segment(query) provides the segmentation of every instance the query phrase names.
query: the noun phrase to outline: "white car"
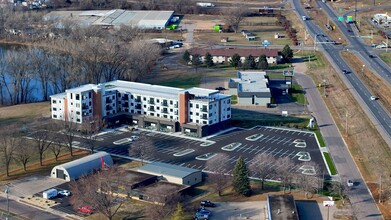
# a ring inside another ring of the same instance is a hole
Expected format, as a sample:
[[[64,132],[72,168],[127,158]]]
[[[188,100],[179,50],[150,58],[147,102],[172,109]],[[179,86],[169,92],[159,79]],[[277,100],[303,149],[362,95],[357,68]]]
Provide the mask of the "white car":
[[[379,44],[381,45],[378,45],[374,48],[380,49],[388,47],[387,46],[383,44]]]
[[[352,187],[354,184],[354,182],[352,180],[348,179],[347,181],[347,185],[348,187]]]
[[[58,195],[66,196],[70,196],[71,194],[72,193],[68,190],[60,190],[59,192],[58,190]]]
[[[132,141],[135,141],[139,139],[139,136],[131,136]]]
[[[375,101],[377,98],[375,96],[371,96],[370,99],[371,101]]]

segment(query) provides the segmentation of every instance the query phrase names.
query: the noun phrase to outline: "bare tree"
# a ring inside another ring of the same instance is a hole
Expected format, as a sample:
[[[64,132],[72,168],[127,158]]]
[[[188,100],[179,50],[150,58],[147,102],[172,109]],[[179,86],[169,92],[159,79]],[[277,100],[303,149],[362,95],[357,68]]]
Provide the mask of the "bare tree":
[[[90,150],[91,154],[94,153],[95,147],[96,147],[97,135],[106,125],[105,121],[99,117],[95,117],[91,119],[87,118],[83,123],[81,127],[81,132],[84,138],[85,142],[84,142],[89,150]]]
[[[264,183],[268,177],[270,178],[276,171],[276,166],[275,168],[276,163],[276,159],[272,156],[265,153],[261,153],[261,154],[256,155],[253,160],[253,163],[249,166],[250,174],[253,177],[259,178],[261,182],[261,189],[264,190]]]
[[[175,210],[176,205],[183,199],[179,193],[171,186],[167,185],[162,185],[164,186],[154,187],[148,188],[146,192],[149,197],[154,197],[150,199],[152,201],[160,203],[153,206],[153,208],[148,209],[148,210],[145,214],[151,219],[165,219],[171,216],[172,214]]]
[[[248,12],[246,6],[242,4],[243,5],[239,5],[223,12],[224,17],[225,15],[225,20],[227,24],[228,25],[237,33],[238,30],[240,25],[243,20],[247,15]]]
[[[110,220],[115,216],[122,205],[124,200],[121,196],[123,192],[123,188],[125,184],[123,176],[124,176],[124,171],[118,167],[114,166],[107,169],[91,175],[83,177],[77,181],[71,181],[70,188],[73,194],[70,201],[74,208],[76,209],[84,205],[86,205],[99,212],[105,216]]]
[[[20,144],[17,145],[17,150],[15,154],[15,159],[20,162],[23,166],[24,171],[28,170],[27,169],[27,165],[34,153],[34,149],[30,144],[26,143],[26,139],[20,139]]]
[[[4,165],[6,172],[7,178],[9,175],[9,171],[11,162],[14,158],[15,155],[14,155],[19,143],[18,142],[17,127],[12,125],[8,126],[3,126],[1,130],[0,131],[0,148],[1,164]]]
[[[142,164],[144,164],[144,159],[148,156],[153,156],[156,151],[155,147],[154,147],[152,142],[146,138],[145,137],[141,137],[141,138],[133,143],[130,144],[129,151],[129,155],[133,157],[138,157],[141,161]]]
[[[277,178],[281,183],[283,187],[283,190],[284,194],[287,186],[288,186],[290,190],[290,187],[293,181],[294,176],[296,175],[295,170],[292,169],[296,166],[295,165],[294,162],[289,157],[285,157],[283,158],[277,159],[276,164],[277,165],[276,170],[276,176]]]
[[[209,173],[208,174],[208,180],[212,185],[213,189],[217,192],[220,197],[222,192],[231,182],[231,176],[226,174],[229,170],[229,166],[228,162],[230,157],[226,154],[222,153],[219,153],[211,159],[206,162],[206,169],[211,172]]]
[[[45,124],[42,130],[38,130],[31,134],[30,137],[32,137],[35,142],[35,148],[39,155],[40,165],[43,166],[43,160],[44,154],[49,148],[53,142],[53,136],[51,130],[52,127],[50,125],[52,124]]]
[[[70,116],[66,116],[64,121],[56,121],[56,126],[59,126],[61,133],[65,136],[63,136],[67,147],[72,157],[73,157],[73,144],[76,136],[78,132],[78,127],[77,123],[76,123],[71,120],[71,116],[69,115]]]
[[[62,142],[61,139],[57,139],[50,145],[49,149],[51,150],[55,157],[55,160],[58,161],[58,158],[60,154],[63,147],[64,147]]]
[[[308,198],[310,194],[316,193],[319,191],[320,187],[320,176],[322,172],[321,171],[318,165],[312,162],[308,162],[310,163],[305,163],[302,165],[314,167],[313,168],[313,173],[311,174],[305,174],[301,173],[296,175],[295,182],[296,187],[304,191],[306,199],[307,198]]]

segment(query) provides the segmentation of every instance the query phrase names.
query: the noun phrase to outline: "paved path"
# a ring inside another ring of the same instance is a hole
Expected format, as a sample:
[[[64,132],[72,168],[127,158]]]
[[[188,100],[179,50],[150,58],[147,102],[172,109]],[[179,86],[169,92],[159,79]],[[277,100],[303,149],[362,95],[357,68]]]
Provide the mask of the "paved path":
[[[359,219],[383,219],[378,213],[371,213],[371,210],[378,210],[373,198],[372,197],[365,182],[362,177],[337,127],[327,108],[315,84],[309,76],[302,74],[296,74],[297,82],[306,90],[306,94],[309,105],[309,109],[315,117],[327,146],[336,166],[342,182],[345,186],[347,179],[352,179],[356,185],[346,192],[353,206],[353,210]]]

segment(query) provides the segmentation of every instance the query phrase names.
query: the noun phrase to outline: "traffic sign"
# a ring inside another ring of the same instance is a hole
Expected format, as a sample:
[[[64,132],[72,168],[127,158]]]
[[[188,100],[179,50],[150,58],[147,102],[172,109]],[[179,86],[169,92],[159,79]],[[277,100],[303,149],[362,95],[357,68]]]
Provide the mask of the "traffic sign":
[[[294,75],[294,71],[292,70],[284,70],[283,73],[284,76],[287,77],[293,77]]]

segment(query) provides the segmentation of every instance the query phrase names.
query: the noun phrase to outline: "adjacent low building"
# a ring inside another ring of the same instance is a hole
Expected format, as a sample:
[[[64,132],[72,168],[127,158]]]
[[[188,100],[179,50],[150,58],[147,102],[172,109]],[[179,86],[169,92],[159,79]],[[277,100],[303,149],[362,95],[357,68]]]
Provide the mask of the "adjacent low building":
[[[202,137],[225,128],[229,125],[231,117],[231,96],[222,94],[215,90],[199,88],[194,88],[184,89],[118,80],[96,85],[94,84],[88,84],[71,89],[69,89],[62,93],[51,96],[51,103],[52,119],[61,120],[67,120],[81,124],[99,118],[104,118],[109,125],[122,123],[135,124],[143,128],[166,132],[181,132],[200,137]]]
[[[99,152],[61,165],[56,166],[52,169],[51,173],[51,177],[54,178],[65,179],[63,180],[69,181],[77,179],[83,176],[83,175],[87,175],[99,170],[105,167],[113,166],[113,161],[111,157],[108,153],[104,152]]]
[[[49,13],[44,16],[44,20],[56,22],[59,29],[65,26],[64,21],[68,22],[73,22],[81,27],[86,27],[92,25],[117,28],[122,25],[129,26],[136,28],[147,29],[165,29],[168,25],[173,15],[174,11],[133,11],[118,9],[112,10],[102,10],[80,11],[53,11]]]
[[[147,164],[138,168],[138,171],[144,173],[152,175],[154,175],[162,177],[171,183],[186,185],[191,186],[199,183],[202,182],[202,172],[199,170],[170,164],[157,162],[152,162],[154,163]]]
[[[208,53],[211,54],[214,63],[226,63],[230,62],[231,58],[234,54],[238,54],[241,58],[241,62],[244,63],[246,58],[250,55],[254,57],[256,62],[258,62],[260,56],[265,54],[268,64],[276,64],[282,61],[282,57],[277,49],[265,49],[261,48],[257,49],[244,49],[230,48],[210,49],[194,48],[189,51],[190,55],[190,59],[192,59],[192,56],[197,54],[204,63],[205,59],[205,55]]]
[[[295,201],[293,196],[291,195],[268,195],[267,200],[267,219],[270,220],[299,220],[299,218]]]
[[[238,104],[243,105],[254,105],[267,106],[271,101],[271,93],[268,87],[268,80],[266,76],[266,72],[237,72],[237,78],[231,78],[228,82],[228,94],[237,96]]]

